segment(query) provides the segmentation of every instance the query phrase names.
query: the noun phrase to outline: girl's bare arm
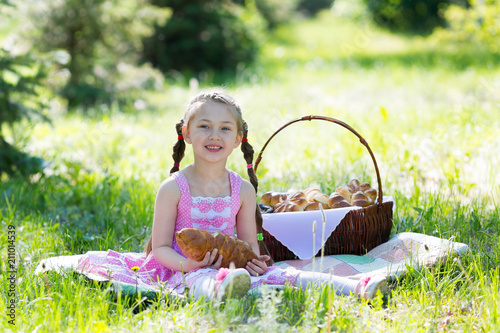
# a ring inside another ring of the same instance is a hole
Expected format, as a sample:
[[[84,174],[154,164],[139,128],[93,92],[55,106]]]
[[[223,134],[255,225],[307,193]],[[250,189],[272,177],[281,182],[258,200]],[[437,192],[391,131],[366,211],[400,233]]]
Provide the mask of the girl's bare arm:
[[[256,194],[252,185],[247,181],[243,179],[240,192],[240,198],[241,204],[240,209],[236,217],[236,229],[238,238],[248,243],[259,257],[259,260],[254,259],[253,261],[248,263],[246,268],[253,276],[265,273],[267,270],[267,266],[265,262],[270,259],[266,254],[261,256],[257,239],[257,231],[255,215],[256,205]]]

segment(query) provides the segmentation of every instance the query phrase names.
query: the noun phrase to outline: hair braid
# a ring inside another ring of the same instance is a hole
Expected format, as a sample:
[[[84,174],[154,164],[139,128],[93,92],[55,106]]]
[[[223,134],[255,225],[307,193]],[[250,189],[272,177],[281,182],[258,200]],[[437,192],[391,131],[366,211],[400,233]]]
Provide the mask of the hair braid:
[[[243,153],[245,161],[249,165],[253,163],[254,149],[247,140],[244,140],[241,144],[241,149]],[[263,234],[263,220],[260,208],[257,203],[256,207],[256,211],[255,215],[256,219],[257,232]],[[253,168],[251,167],[247,168],[250,181],[254,188],[257,194],[258,186],[258,179]],[[262,241],[258,241],[259,245],[259,249],[261,254],[270,255],[270,254],[264,242]],[[243,139],[246,139],[247,139],[248,127],[245,121],[243,121]],[[271,266],[274,262],[272,258],[266,263]]]
[[[253,163],[254,150],[253,148],[247,140],[243,140],[245,141],[241,143],[241,149],[244,155],[244,158],[247,164],[249,165]],[[248,168],[248,174],[251,184],[254,186],[256,193],[258,189],[258,180],[254,171],[253,168]],[[247,139],[248,130],[248,126],[246,122],[243,122],[243,139]]]
[[[180,138],[182,137],[182,129],[184,124],[184,120],[182,118],[175,126],[178,137],[178,139],[173,148],[173,152],[172,157],[174,161],[174,165],[170,171],[170,174],[179,171],[179,164],[183,158],[184,157],[185,149],[186,145],[184,139]]]

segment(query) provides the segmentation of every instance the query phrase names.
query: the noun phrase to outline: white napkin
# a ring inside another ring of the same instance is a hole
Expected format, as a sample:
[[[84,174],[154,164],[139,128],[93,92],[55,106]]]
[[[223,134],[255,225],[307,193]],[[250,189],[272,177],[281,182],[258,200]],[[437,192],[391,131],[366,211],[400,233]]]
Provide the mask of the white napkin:
[[[291,212],[263,214],[263,228],[265,229],[285,246],[302,260],[311,259],[319,252],[326,241],[348,212],[355,209],[359,209],[362,207],[348,207],[342,208],[324,210],[326,221],[324,228],[324,237],[322,240],[323,226],[321,210],[313,211]],[[383,196],[383,202],[395,201],[391,196]],[[313,241],[313,221],[316,221],[316,226],[315,241]]]

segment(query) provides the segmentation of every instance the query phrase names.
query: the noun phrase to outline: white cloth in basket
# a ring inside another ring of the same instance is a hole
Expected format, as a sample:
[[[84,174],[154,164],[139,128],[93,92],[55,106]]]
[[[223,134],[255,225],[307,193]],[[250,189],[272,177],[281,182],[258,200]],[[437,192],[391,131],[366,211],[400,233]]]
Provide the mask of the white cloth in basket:
[[[356,206],[350,207],[324,210],[326,221],[323,226],[323,220],[321,211],[288,212],[273,214],[263,214],[263,228],[271,234],[298,257],[303,260],[311,259],[319,252],[328,238],[337,227],[348,212],[355,209],[362,209]],[[383,196],[383,203],[393,201],[393,212],[395,208],[394,198],[390,196]],[[316,231],[313,235],[313,222],[316,221]]]

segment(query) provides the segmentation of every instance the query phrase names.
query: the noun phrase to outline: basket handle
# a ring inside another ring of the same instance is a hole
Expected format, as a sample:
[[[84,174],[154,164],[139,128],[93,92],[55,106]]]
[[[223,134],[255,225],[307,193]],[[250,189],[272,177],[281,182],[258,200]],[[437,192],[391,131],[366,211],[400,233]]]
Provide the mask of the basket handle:
[[[357,136],[362,144],[366,147],[372,159],[375,169],[377,175],[378,189],[378,204],[382,206],[382,201],[383,195],[381,181],[380,173],[378,167],[375,157],[373,153],[365,139],[356,131],[352,127],[345,123],[339,120],[332,118],[324,116],[312,115],[307,115],[290,121],[277,130],[266,142],[259,153],[255,161],[254,171],[256,172],[259,164],[262,159],[262,155],[265,149],[271,140],[281,131],[288,126],[294,123],[301,121],[322,120],[331,122],[339,125],[347,129]]]

